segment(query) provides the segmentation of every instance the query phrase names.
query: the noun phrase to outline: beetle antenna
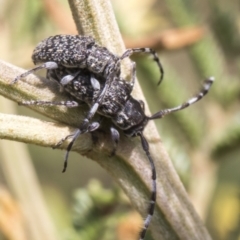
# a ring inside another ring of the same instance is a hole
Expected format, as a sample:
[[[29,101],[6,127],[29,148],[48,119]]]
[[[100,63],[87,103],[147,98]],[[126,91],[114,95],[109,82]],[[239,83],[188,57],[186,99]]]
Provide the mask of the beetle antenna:
[[[176,107],[162,110],[156,113],[147,119],[157,119],[162,118],[166,115],[170,114],[170,113],[178,111],[186,108],[195,103],[204,97],[208,92],[211,86],[215,79],[213,78],[215,77],[210,77],[204,81],[204,83],[203,87],[199,93],[198,93],[193,97],[188,100],[182,104]]]
[[[156,182],[156,170],[153,159],[152,158],[149,151],[149,145],[146,139],[143,135],[142,132],[139,132],[138,135],[141,139],[142,147],[150,163],[151,167],[152,175],[151,180],[152,178],[152,190],[150,200],[150,204],[148,210],[148,214],[144,222],[144,225],[142,230],[140,233],[140,240],[143,240],[144,238],[151,221],[152,215],[153,217],[155,207],[156,199],[156,193],[157,189]]]

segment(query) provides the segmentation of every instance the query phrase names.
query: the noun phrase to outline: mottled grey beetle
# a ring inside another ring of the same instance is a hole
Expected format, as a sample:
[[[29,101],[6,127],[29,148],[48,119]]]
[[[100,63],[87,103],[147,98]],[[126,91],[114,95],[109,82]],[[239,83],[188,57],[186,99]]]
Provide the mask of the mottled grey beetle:
[[[33,53],[32,59],[35,64],[42,64],[16,77],[13,81],[14,84],[20,79],[40,69],[47,68],[47,79],[56,81],[60,84],[61,89],[71,94],[74,100],[70,100],[65,102],[29,101],[20,103],[26,105],[63,105],[67,107],[77,107],[81,101],[89,105],[90,109],[80,127],[72,134],[67,136],[58,143],[57,146],[61,145],[65,140],[71,137],[72,139],[67,148],[65,159],[63,172],[67,169],[67,164],[68,156],[73,144],[79,135],[99,129],[100,123],[91,121],[96,112],[103,116],[111,119],[113,124],[110,128],[111,137],[114,143],[113,153],[115,152],[119,139],[119,133],[117,129],[122,130],[127,136],[131,137],[140,136],[142,147],[150,163],[152,172],[152,189],[149,206],[148,215],[144,222],[144,226],[140,234],[140,239],[143,240],[150,223],[154,210],[156,199],[156,172],[154,162],[150,154],[148,143],[143,135],[143,131],[149,120],[159,119],[170,113],[184,109],[198,101],[208,92],[214,80],[213,77],[206,79],[202,90],[193,97],[177,107],[162,110],[149,117],[145,115],[143,102],[135,99],[130,95],[134,86],[136,72],[135,69],[135,64],[133,64],[132,77],[130,82],[125,81],[120,75],[120,61],[125,58],[136,52],[146,52],[152,54],[159,67],[161,74],[159,84],[163,76],[163,70],[156,53],[152,50],[148,48],[128,49],[120,58],[110,52],[105,48],[97,45],[93,38],[84,36],[59,35],[47,38],[38,44]]]

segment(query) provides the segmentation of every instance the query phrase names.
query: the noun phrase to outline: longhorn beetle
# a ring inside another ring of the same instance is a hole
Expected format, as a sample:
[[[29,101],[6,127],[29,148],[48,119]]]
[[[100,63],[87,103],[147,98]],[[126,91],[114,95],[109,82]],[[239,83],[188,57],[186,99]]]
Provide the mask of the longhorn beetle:
[[[57,102],[41,101],[27,101],[20,103],[23,105],[63,105],[67,107],[76,107],[83,102],[89,105],[90,109],[79,128],[72,134],[62,139],[56,146],[60,146],[67,138],[72,138],[67,148],[67,151],[65,156],[63,172],[66,170],[68,157],[70,151],[76,139],[82,134],[95,131],[99,128],[100,123],[91,121],[96,112],[106,117],[111,119],[113,124],[110,128],[111,137],[114,144],[113,154],[115,152],[120,136],[117,128],[123,131],[127,136],[132,137],[140,136],[142,147],[151,165],[152,177],[152,189],[147,217],[144,222],[144,226],[140,234],[140,240],[143,240],[150,223],[154,210],[156,199],[156,171],[154,162],[151,156],[148,143],[143,135],[143,131],[149,120],[159,119],[170,113],[184,109],[198,101],[208,92],[214,80],[213,77],[206,79],[202,88],[196,95],[177,107],[162,110],[149,117],[145,115],[143,102],[132,97],[131,93],[134,86],[136,71],[134,62],[132,66],[132,77],[130,82],[125,81],[120,74],[120,61],[135,52],[147,52],[152,54],[160,69],[161,74],[160,83],[163,76],[163,69],[155,52],[149,48],[133,49],[128,49],[120,58],[110,52],[105,48],[98,46],[91,37],[64,35],[58,35],[44,40],[35,48],[32,58],[35,64],[42,63],[42,64],[16,77],[12,83],[16,83],[20,79],[40,69],[45,68],[47,69],[46,79],[57,81],[61,88],[60,89],[70,93],[74,100]]]

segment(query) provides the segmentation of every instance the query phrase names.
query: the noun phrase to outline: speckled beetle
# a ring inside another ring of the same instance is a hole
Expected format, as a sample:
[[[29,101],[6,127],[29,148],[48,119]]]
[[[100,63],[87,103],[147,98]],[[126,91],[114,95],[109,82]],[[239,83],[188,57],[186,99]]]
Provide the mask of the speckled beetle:
[[[143,102],[135,99],[130,95],[134,86],[136,72],[134,63],[132,70],[132,77],[130,83],[120,77],[120,61],[124,58],[129,56],[134,52],[140,52],[143,50],[129,49],[121,57],[117,57],[106,49],[97,45],[94,40],[90,37],[63,35],[58,35],[44,40],[35,49],[32,57],[35,64],[41,64],[41,65],[18,76],[11,83],[15,83],[20,79],[40,69],[47,68],[47,79],[56,81],[60,84],[61,89],[71,94],[74,100],[70,100],[65,102],[27,101],[20,103],[26,105],[63,105],[67,107],[77,107],[81,101],[87,104],[90,109],[82,123],[74,133],[66,137],[59,142],[57,146],[61,145],[65,140],[71,137],[72,139],[67,148],[65,159],[63,172],[66,171],[68,156],[74,142],[81,134],[94,131],[99,128],[100,123],[91,121],[96,112],[103,116],[111,119],[113,124],[110,128],[111,137],[114,144],[113,153],[116,150],[120,135],[117,129],[122,130],[127,136],[131,137],[140,136],[142,147],[150,163],[152,172],[152,189],[149,206],[148,215],[144,222],[144,226],[140,234],[140,240],[143,240],[150,223],[154,210],[156,199],[156,172],[154,162],[151,156],[148,143],[143,135],[143,131],[149,120],[159,119],[170,113],[184,109],[198,101],[208,92],[214,80],[213,77],[206,79],[202,89],[196,95],[177,107],[162,110],[149,117],[145,115]],[[145,52],[149,52],[154,55],[154,60],[158,63],[161,73],[163,74],[162,67],[157,56],[153,50],[146,50],[147,48],[143,48]],[[162,80],[162,74],[160,80]]]

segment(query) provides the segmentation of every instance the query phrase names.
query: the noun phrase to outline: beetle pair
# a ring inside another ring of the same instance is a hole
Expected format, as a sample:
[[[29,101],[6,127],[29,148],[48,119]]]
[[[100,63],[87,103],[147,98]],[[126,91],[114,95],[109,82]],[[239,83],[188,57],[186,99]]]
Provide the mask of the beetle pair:
[[[143,131],[149,120],[159,119],[166,115],[183,109],[200,100],[209,90],[214,80],[213,77],[206,79],[202,89],[196,95],[177,107],[162,110],[149,117],[145,115],[143,102],[135,99],[131,95],[134,85],[136,72],[134,62],[132,69],[132,76],[130,82],[125,81],[121,76],[121,60],[128,57],[134,53],[147,53],[152,55],[159,68],[161,75],[158,84],[160,84],[163,78],[163,69],[159,59],[155,51],[149,48],[136,48],[126,50],[121,57],[116,56],[107,49],[98,45],[92,37],[73,35],[58,35],[48,38],[39,43],[34,50],[32,57],[34,64],[41,64],[36,67],[16,77],[13,82],[14,84],[20,79],[40,69],[47,68],[47,79],[57,81],[60,85],[61,89],[71,94],[74,100],[63,102],[31,101],[24,102],[24,105],[63,105],[67,107],[77,107],[81,102],[87,103],[90,109],[79,128],[72,134],[67,136],[57,144],[60,145],[71,136],[72,139],[67,148],[64,165],[63,172],[66,171],[68,156],[74,142],[80,134],[96,131],[99,127],[100,123],[92,121],[93,116],[97,113],[111,119],[113,124],[110,128],[111,137],[114,144],[113,153],[116,150],[119,139],[119,135],[118,128],[130,137],[140,136],[142,147],[151,165],[152,177],[152,189],[149,206],[148,215],[144,222],[144,226],[140,234],[140,239],[144,239],[145,235],[150,223],[154,210],[156,199],[156,172],[154,162],[151,156],[148,143],[143,135]]]

